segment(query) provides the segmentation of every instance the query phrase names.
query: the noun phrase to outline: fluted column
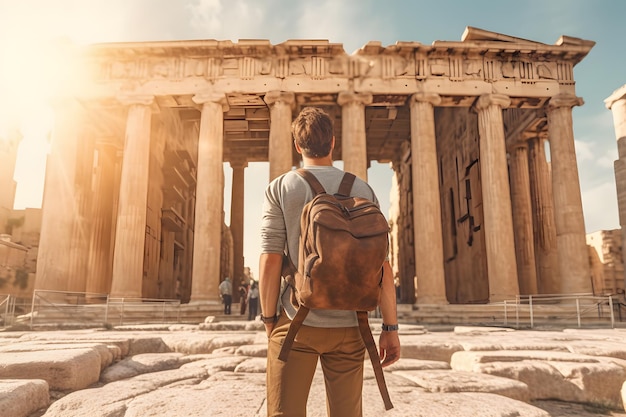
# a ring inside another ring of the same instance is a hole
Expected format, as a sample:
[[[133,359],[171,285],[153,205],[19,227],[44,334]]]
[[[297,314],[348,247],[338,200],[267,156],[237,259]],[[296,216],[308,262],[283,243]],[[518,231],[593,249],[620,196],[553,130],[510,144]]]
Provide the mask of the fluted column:
[[[512,148],[509,161],[513,222],[518,275],[520,294],[537,294],[537,277],[534,246],[532,214],[528,154],[528,147],[527,142],[517,142]]]
[[[507,158],[502,113],[502,109],[510,105],[510,100],[507,96],[496,94],[487,94],[479,97],[475,105],[478,115],[478,123],[480,139],[480,163],[485,237],[489,285],[490,301],[499,301],[514,298],[519,292],[514,242],[514,231],[513,227],[509,184],[508,179]]]
[[[75,197],[76,161],[78,137],[78,104],[71,101],[58,102],[54,108],[55,114],[55,120],[52,136],[51,150],[47,160],[44,191],[42,206],[42,224],[38,251],[35,289],[68,291],[70,268],[69,256],[76,210]]]
[[[622,232],[622,259],[626,259],[626,84],[618,89],[610,96],[605,101],[606,107],[611,110],[613,118],[614,128],[618,151],[618,159],[614,161],[614,168],[617,196],[619,220]],[[626,285],[626,274],[624,279],[624,284]],[[626,267],[624,273],[626,273]]]
[[[223,220],[223,202],[224,184],[223,161],[223,114],[228,108],[224,94],[214,93],[204,93],[193,97],[194,102],[202,105],[201,119],[198,143],[198,156],[195,219],[191,301],[218,301],[218,287],[220,279],[221,231]]]
[[[558,95],[551,98],[547,108],[549,141],[551,161],[554,205],[561,280],[560,292],[565,294],[578,293],[590,293],[592,290],[580,189],[574,142],[572,114],[572,106],[582,105],[582,99],[571,95]]]
[[[445,280],[443,254],[443,245],[441,211],[438,164],[435,129],[434,107],[441,102],[441,97],[433,93],[417,93],[412,96],[410,101],[411,123],[411,141],[413,208],[413,219],[416,283],[415,295],[418,304],[435,304],[446,303]]]
[[[554,205],[552,195],[552,187],[551,176],[545,152],[546,141],[544,137],[539,136],[529,140],[529,164],[531,201],[533,212],[535,259],[537,271],[537,282],[539,294],[559,294],[560,278],[556,240],[556,229],[554,217]]]
[[[230,227],[233,240],[233,270],[232,282],[234,287],[238,289],[239,281],[243,278],[244,260],[243,250],[244,238],[244,171],[247,166],[247,162],[243,161],[231,161],[231,166],[233,170],[232,179],[231,213],[230,218]],[[239,301],[239,295],[238,291],[233,291],[233,301]]]
[[[270,176],[269,180],[271,181],[282,174],[291,170],[293,166],[293,149],[291,129],[292,117],[292,111],[295,100],[295,94],[291,92],[271,91],[265,95],[264,100],[270,109],[269,159],[270,167]]]
[[[71,249],[69,254],[70,262],[68,281],[68,287],[69,291],[85,292],[87,278],[91,225],[92,219],[91,214],[92,196],[92,174],[94,158],[94,147],[95,143],[93,134],[84,128],[81,132],[77,152],[77,160],[75,194],[76,215],[74,221]]]
[[[363,180],[367,181],[367,170],[368,166],[366,137],[365,124],[365,106],[371,103],[373,99],[371,94],[347,92],[343,92],[339,94],[337,102],[342,108],[342,140],[341,147],[342,159],[344,163],[344,170],[352,173]]]
[[[96,145],[98,155],[97,162],[95,169],[94,195],[92,207],[92,223],[91,227],[89,256],[87,264],[86,291],[93,293],[109,293],[111,286],[111,274],[112,266],[110,252],[112,237],[112,221],[114,194],[115,162],[117,149],[112,144],[100,143]]]
[[[142,297],[144,251],[146,227],[149,174],[151,123],[151,107],[154,97],[150,96],[119,97],[121,103],[129,106],[127,120],[118,205],[112,274],[111,297]]]

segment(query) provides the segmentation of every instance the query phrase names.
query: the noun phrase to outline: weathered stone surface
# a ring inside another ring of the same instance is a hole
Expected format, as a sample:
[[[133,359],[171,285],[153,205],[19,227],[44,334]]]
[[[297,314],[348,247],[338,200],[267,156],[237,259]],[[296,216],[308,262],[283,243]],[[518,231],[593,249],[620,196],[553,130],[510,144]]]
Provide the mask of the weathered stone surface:
[[[453,355],[451,365],[453,369],[471,372],[479,372],[518,380],[527,384],[530,388],[530,399],[557,399],[562,401],[588,403],[617,409],[623,407],[620,395],[620,389],[626,377],[626,370],[607,358],[553,351],[491,351],[489,352],[458,352]]]
[[[261,357],[265,358],[267,355],[267,343],[259,344],[245,345],[238,347],[235,351],[236,354],[239,355],[257,357]]]
[[[429,332],[423,329],[404,334],[404,325],[400,335],[404,354],[400,361],[385,369],[385,378],[396,408],[385,413],[369,359],[364,362],[364,416],[480,416],[595,417],[608,415],[626,417],[626,413],[620,413],[626,393],[626,360],[621,358],[619,342],[623,342],[625,333],[602,330],[595,332],[566,332],[500,331],[461,329],[457,332]],[[19,363],[25,375],[41,379],[50,374],[50,366],[42,366],[41,358],[56,354],[58,372],[84,372],[80,364],[84,359],[75,352],[90,351],[93,365],[84,369],[87,375],[102,376],[81,388],[50,388],[52,397],[58,399],[59,393],[53,390],[74,391],[55,401],[45,412],[45,417],[76,417],[185,416],[216,415],[261,417],[265,415],[266,335],[264,331],[201,331],[198,327],[183,326],[174,330],[157,326],[154,330],[95,331],[23,332],[20,336],[0,334],[0,371],[16,366],[12,355],[32,355]],[[323,376],[318,366],[307,407],[311,416],[326,416],[326,408]],[[117,352],[121,355],[101,371],[102,354]],[[0,389],[0,404],[13,403],[12,395]],[[29,399],[28,388],[20,386],[15,391],[26,391]],[[548,398],[561,398],[562,402],[556,403]]]
[[[0,378],[43,379],[48,383],[51,389],[64,391],[69,390],[80,390],[98,381],[101,369],[101,357],[95,349],[73,349],[46,351],[44,353],[36,351],[30,352],[21,352],[2,355],[0,362]]]
[[[449,342],[442,340],[434,340],[431,338],[425,338],[421,336],[401,337],[401,356],[404,358],[420,359],[429,360],[450,362],[453,352],[462,351],[463,349],[462,345],[454,342]]]
[[[142,395],[154,392],[158,392],[160,388],[186,381],[190,384],[196,385],[207,376],[206,371],[200,368],[181,369],[159,372],[118,381],[107,384],[102,387],[77,391],[66,396],[53,403],[43,416],[48,417],[103,417],[124,416],[129,405]],[[183,415],[175,408],[171,408],[170,415]]]
[[[471,372],[465,372],[442,370],[433,370],[429,371],[401,371],[395,372],[395,374],[411,380],[428,392],[434,393],[445,392],[486,392],[500,395],[521,401],[528,402],[529,398],[528,386],[525,383],[503,377],[481,375]]]
[[[46,381],[38,379],[2,379],[0,382],[0,416],[5,417],[25,417],[36,411],[48,406],[49,402],[49,395],[48,384]]]
[[[159,353],[153,354],[147,353],[145,354],[140,354],[126,358],[103,371],[100,377],[100,381],[106,383],[128,378],[141,374],[161,371],[179,368],[183,362],[181,360],[183,354],[179,353]]]

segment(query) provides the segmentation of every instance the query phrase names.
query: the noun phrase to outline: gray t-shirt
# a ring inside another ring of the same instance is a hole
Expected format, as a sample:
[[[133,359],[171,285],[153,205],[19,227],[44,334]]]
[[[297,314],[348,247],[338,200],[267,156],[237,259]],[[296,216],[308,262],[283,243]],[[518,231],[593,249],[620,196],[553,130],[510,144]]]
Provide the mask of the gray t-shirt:
[[[307,182],[294,171],[290,171],[272,181],[266,189],[263,207],[263,215],[261,227],[261,253],[283,253],[287,244],[289,255],[295,266],[298,267],[298,251],[300,231],[300,218],[304,205],[313,198],[313,193]],[[303,324],[314,327],[353,327],[358,325],[355,312],[342,310],[310,310]],[[304,166],[311,171],[329,194],[333,194],[337,192],[344,174],[343,170],[330,166]],[[378,200],[370,186],[357,177],[351,191],[351,195],[369,199],[378,204]],[[283,281],[279,301],[289,318],[293,319],[296,311],[290,303],[291,289]]]

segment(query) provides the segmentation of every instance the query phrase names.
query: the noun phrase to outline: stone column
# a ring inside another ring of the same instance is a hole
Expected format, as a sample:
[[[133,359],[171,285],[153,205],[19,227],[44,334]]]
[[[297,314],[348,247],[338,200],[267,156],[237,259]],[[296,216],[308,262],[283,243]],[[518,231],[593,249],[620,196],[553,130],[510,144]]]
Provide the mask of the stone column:
[[[198,104],[202,104],[202,108],[198,146],[198,155],[195,218],[194,242],[191,301],[196,302],[206,301],[219,302],[218,287],[220,280],[221,233],[222,224],[224,183],[223,162],[223,149],[224,131],[223,114],[228,108],[225,95],[218,93],[206,93],[193,96],[193,101]]]
[[[230,220],[230,228],[233,239],[233,272],[232,281],[234,289],[237,289],[242,278],[243,278],[244,262],[243,248],[244,238],[244,171],[247,166],[247,162],[243,161],[231,161],[231,166],[233,170],[232,181],[231,211]],[[239,301],[239,295],[238,291],[233,291],[233,301]]]
[[[90,239],[90,245],[86,286],[86,292],[105,294],[110,292],[111,284],[111,273],[112,267],[110,250],[112,238],[112,223],[114,192],[115,164],[117,149],[113,144],[103,143],[97,143],[97,164],[95,168],[94,194],[92,208],[92,221]]]
[[[535,258],[531,199],[528,154],[528,144],[524,141],[518,141],[513,146],[510,153],[509,165],[513,221],[515,236],[514,236],[520,294],[525,295],[537,294],[537,276]]]
[[[121,103],[129,106],[127,120],[120,185],[112,272],[111,297],[142,298],[144,251],[146,227],[149,173],[151,123],[151,106],[154,96],[119,97]]]
[[[533,212],[535,259],[537,271],[537,283],[539,294],[559,294],[559,287],[560,277],[558,261],[558,253],[556,245],[556,232],[552,194],[551,176],[545,152],[546,140],[543,136],[538,136],[529,140],[529,166],[531,197],[531,201]]]
[[[582,293],[592,293],[592,288],[580,189],[574,142],[572,115],[572,106],[582,105],[582,99],[575,96],[560,94],[551,98],[547,106],[548,126],[552,174],[552,188],[553,194],[561,281],[560,292],[565,294]]]
[[[293,166],[293,147],[291,130],[292,116],[292,111],[295,100],[295,94],[291,92],[271,91],[265,95],[264,100],[270,109],[269,161],[270,165],[270,181],[283,174],[291,170]]]
[[[80,134],[77,150],[75,197],[76,214],[74,220],[72,243],[69,256],[70,262],[68,281],[68,290],[78,292],[85,292],[87,279],[91,224],[92,186],[92,175],[94,159],[95,142],[93,134],[84,128]]]
[[[410,100],[411,124],[411,141],[413,208],[413,224],[416,278],[415,296],[418,304],[441,304],[446,303],[445,280],[443,254],[443,245],[438,163],[436,143],[434,112],[434,107],[441,102],[441,97],[433,93],[415,93]]]
[[[622,232],[622,256],[626,261],[626,84],[617,90],[609,97],[605,101],[606,107],[611,110],[613,118],[615,135],[617,140],[618,158],[614,163],[614,168],[618,205],[619,221]],[[623,278],[626,287],[626,274]]]
[[[371,94],[347,92],[341,92],[338,97],[337,103],[342,107],[342,140],[341,147],[342,159],[344,163],[344,170],[352,173],[367,182],[367,170],[368,166],[365,125],[365,106],[372,103],[373,98]]]
[[[47,160],[44,191],[42,205],[42,218],[41,231],[38,251],[35,289],[68,291],[70,268],[69,255],[71,251],[74,222],[76,212],[75,195],[76,165],[78,134],[78,104],[70,100],[56,103],[54,108],[55,114],[55,120],[52,138],[51,150]]]
[[[480,139],[480,156],[481,184],[483,199],[484,228],[489,285],[490,301],[501,301],[514,298],[519,292],[514,242],[514,231],[513,227],[505,141],[502,113],[502,109],[510,104],[510,100],[507,96],[496,94],[487,94],[479,97],[475,105],[478,115],[478,124]]]

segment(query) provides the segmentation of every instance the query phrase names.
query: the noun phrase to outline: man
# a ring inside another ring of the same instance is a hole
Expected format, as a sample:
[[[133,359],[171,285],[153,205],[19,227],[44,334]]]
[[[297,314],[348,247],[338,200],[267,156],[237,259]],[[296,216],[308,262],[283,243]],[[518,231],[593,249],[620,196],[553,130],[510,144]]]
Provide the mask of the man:
[[[260,289],[261,315],[269,339],[267,359],[267,409],[269,417],[280,416],[297,417],[306,415],[306,405],[313,376],[319,358],[325,376],[327,397],[327,409],[329,417],[362,417],[362,389],[365,346],[360,333],[355,312],[336,310],[311,310],[297,334],[288,360],[284,363],[277,358],[295,310],[290,302],[291,288],[286,285],[281,292],[281,274],[283,251],[286,246],[293,262],[297,268],[301,212],[305,204],[313,198],[313,192],[303,178],[291,171],[275,179],[266,189],[261,230],[262,244],[259,285]],[[336,193],[345,172],[332,166],[332,153],[335,143],[332,121],[326,113],[317,107],[304,108],[291,126],[296,150],[302,156],[304,168],[311,171],[329,194]],[[389,263],[385,261],[380,307],[384,325],[388,330],[381,333],[379,341],[380,355],[383,367],[396,362],[400,356],[394,283]],[[357,178],[350,194],[377,202],[375,194],[368,184]]]
[[[232,293],[232,285],[230,281],[229,277],[225,277],[224,281],[219,285],[219,290],[222,300],[224,304],[224,315],[231,315]]]

